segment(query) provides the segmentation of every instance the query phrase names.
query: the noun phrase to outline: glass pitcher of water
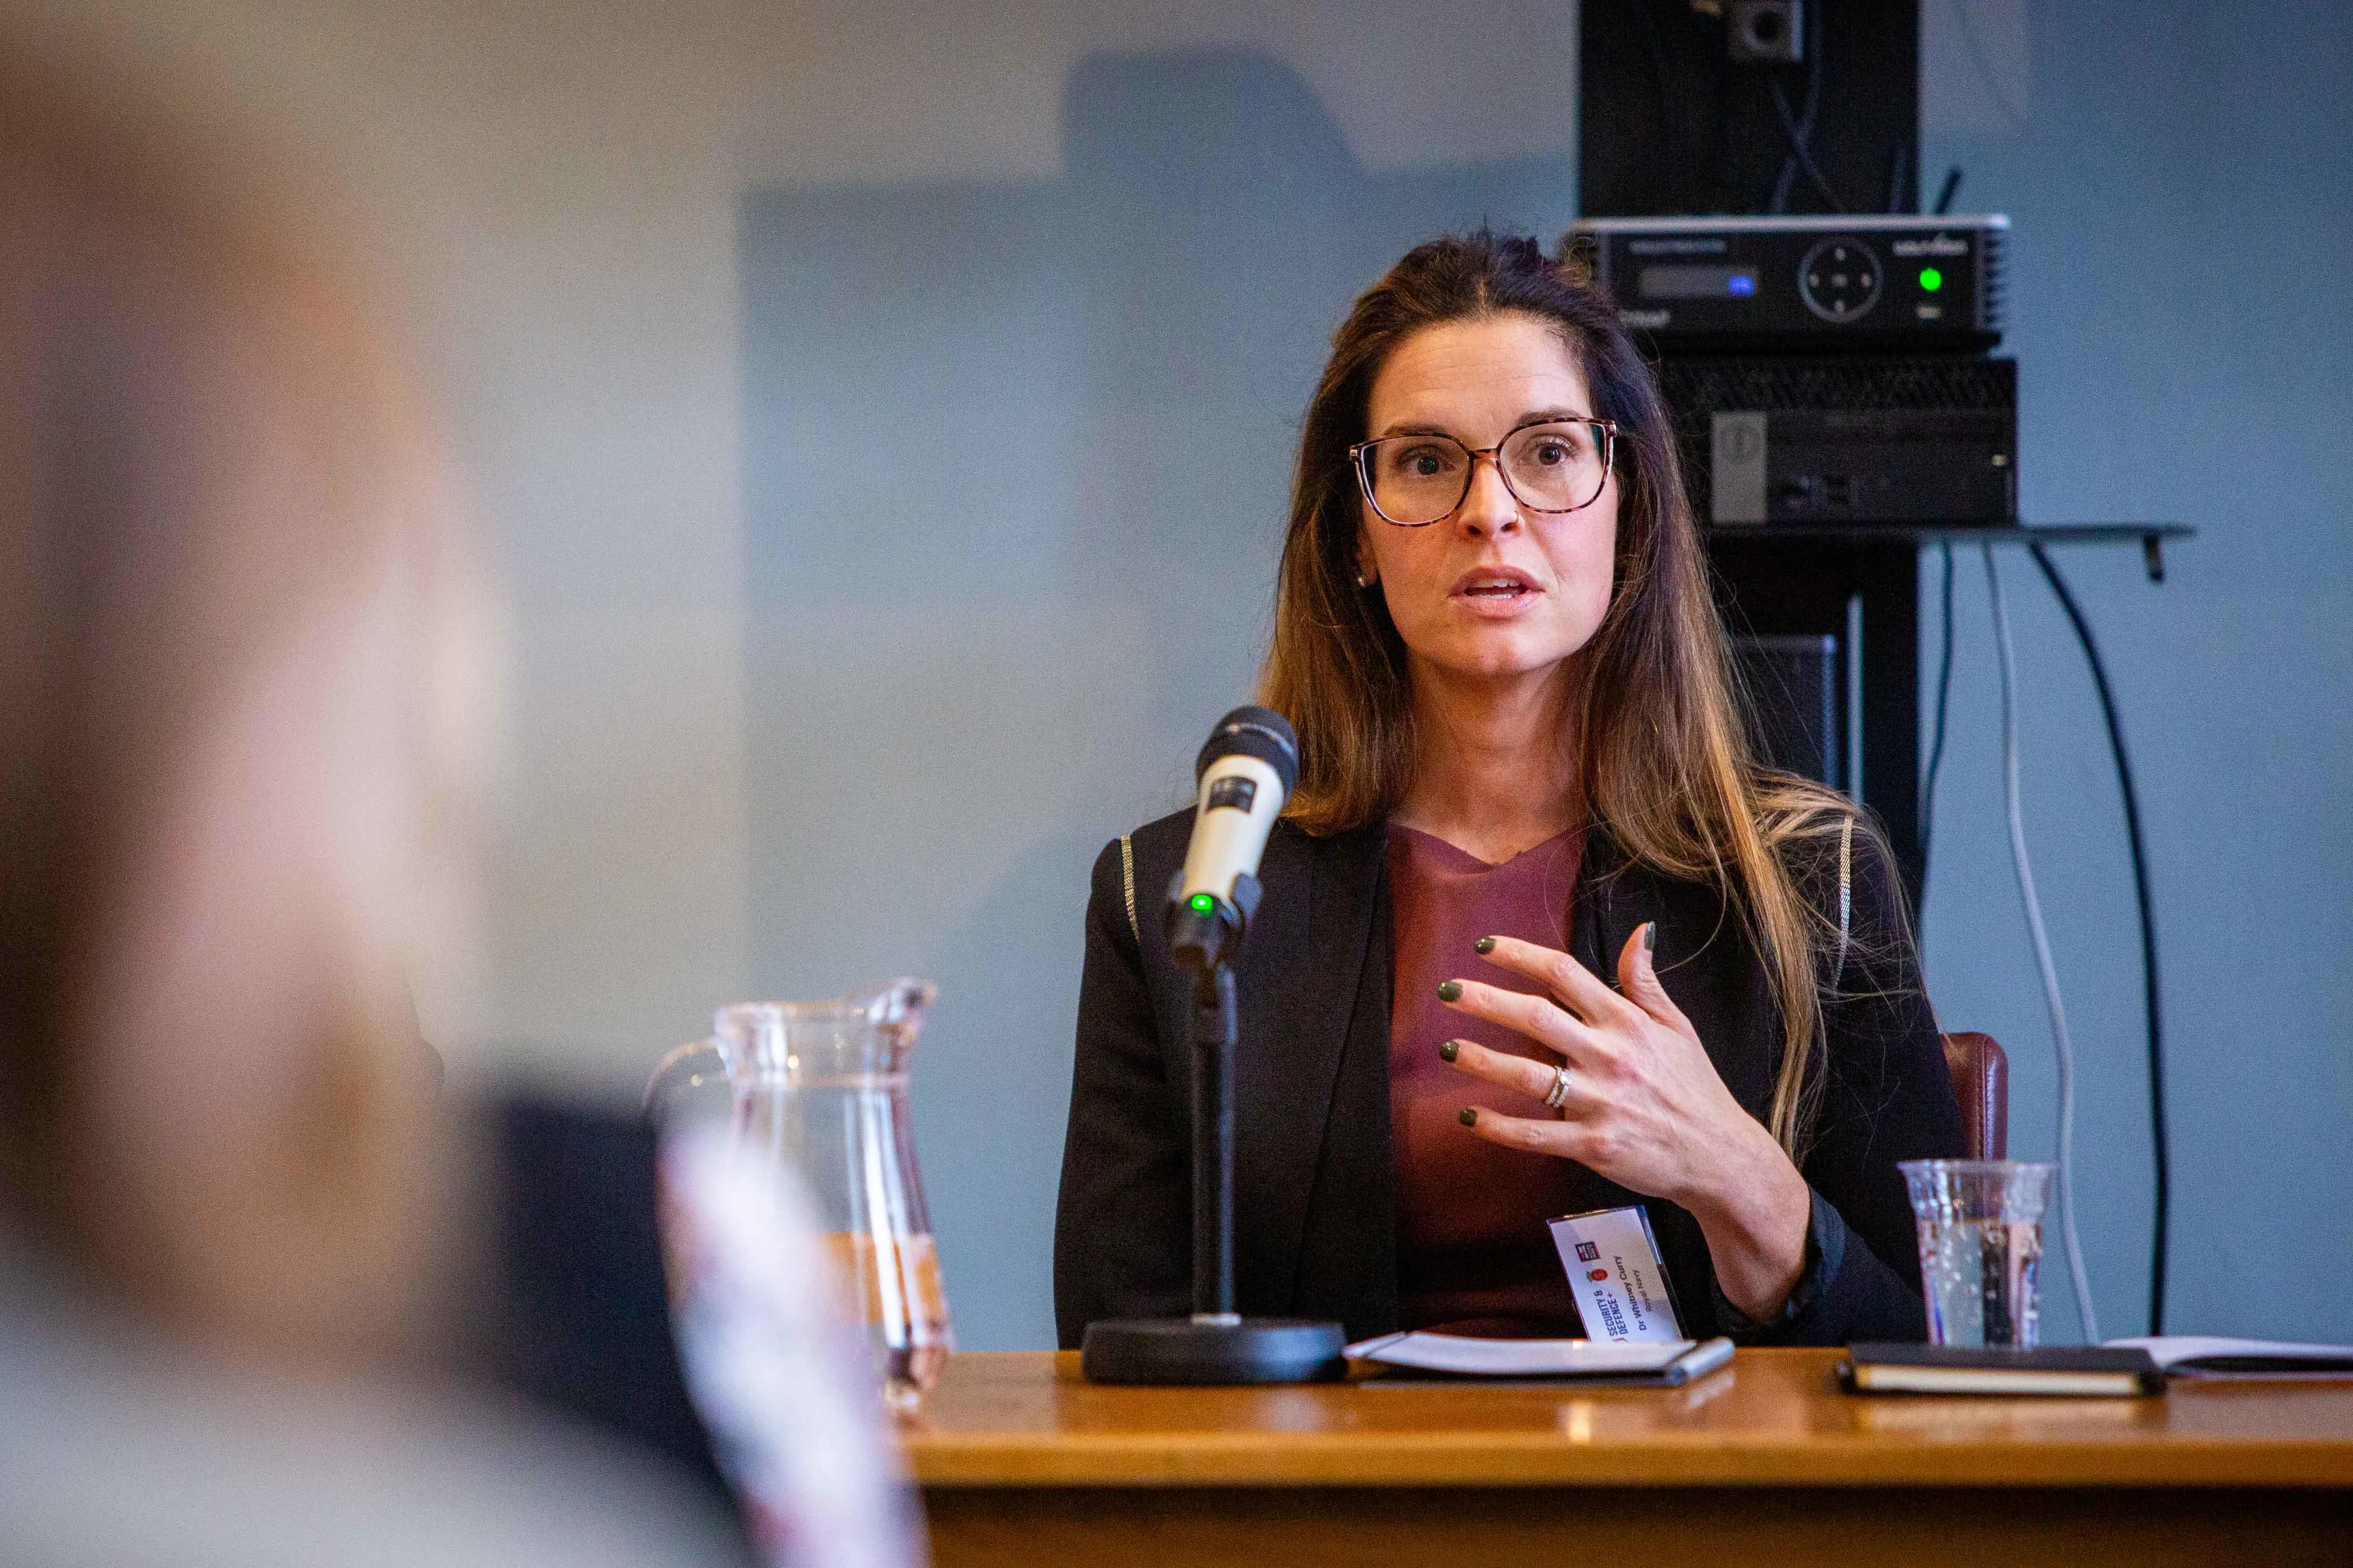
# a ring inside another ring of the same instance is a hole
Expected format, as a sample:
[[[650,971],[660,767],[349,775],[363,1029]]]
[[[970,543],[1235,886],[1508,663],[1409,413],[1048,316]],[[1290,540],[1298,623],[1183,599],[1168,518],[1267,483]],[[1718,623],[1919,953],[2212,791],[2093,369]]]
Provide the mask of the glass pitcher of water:
[[[706,1086],[724,1082],[736,1139],[773,1158],[797,1178],[815,1209],[824,1250],[834,1264],[853,1311],[862,1318],[887,1402],[910,1408],[935,1380],[954,1340],[934,1243],[919,1178],[906,1103],[908,1058],[936,990],[929,982],[902,978],[860,994],[819,1003],[748,1003],[718,1009],[713,1038],[681,1047],[661,1063],[648,1091],[648,1103],[659,1115],[686,1115]]]

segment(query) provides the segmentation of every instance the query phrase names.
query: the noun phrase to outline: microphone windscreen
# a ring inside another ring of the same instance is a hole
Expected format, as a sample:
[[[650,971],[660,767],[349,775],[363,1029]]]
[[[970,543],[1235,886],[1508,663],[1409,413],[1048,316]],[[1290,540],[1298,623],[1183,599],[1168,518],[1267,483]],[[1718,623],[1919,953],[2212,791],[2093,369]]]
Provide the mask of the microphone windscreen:
[[[1286,798],[1295,788],[1299,769],[1298,742],[1291,723],[1280,714],[1261,706],[1243,706],[1231,710],[1217,723],[1197,759],[1196,781],[1219,759],[1237,754],[1255,757],[1276,770]]]

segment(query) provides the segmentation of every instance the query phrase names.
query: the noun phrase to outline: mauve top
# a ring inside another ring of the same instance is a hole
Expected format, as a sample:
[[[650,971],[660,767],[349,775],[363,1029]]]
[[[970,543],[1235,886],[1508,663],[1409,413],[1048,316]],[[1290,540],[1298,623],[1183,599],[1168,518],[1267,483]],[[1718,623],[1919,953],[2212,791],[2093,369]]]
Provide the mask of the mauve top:
[[[1472,945],[1480,935],[1507,935],[1564,951],[1568,944],[1570,906],[1583,844],[1582,828],[1571,829],[1499,865],[1490,865],[1440,839],[1392,823],[1387,844],[1392,916],[1393,986],[1389,1060],[1392,1135],[1395,1151],[1399,1326],[1496,1337],[1574,1336],[1583,1330],[1546,1222],[1573,1211],[1574,1164],[1556,1157],[1496,1147],[1459,1122],[1466,1105],[1523,1118],[1557,1116],[1539,1100],[1489,1083],[1442,1062],[1436,1047],[1447,1038],[1461,1038],[1556,1066],[1560,1058],[1521,1036],[1452,1011],[1437,1001],[1436,987],[1444,978],[1474,978],[1508,990],[1541,994],[1542,986],[1480,959]]]

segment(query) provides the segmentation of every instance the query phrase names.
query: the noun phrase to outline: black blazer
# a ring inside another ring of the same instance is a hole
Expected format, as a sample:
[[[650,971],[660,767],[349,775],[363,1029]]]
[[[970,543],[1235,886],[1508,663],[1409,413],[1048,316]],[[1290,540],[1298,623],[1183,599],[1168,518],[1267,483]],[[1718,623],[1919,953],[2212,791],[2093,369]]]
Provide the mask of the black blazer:
[[[1353,1341],[1398,1327],[1388,1068],[1391,979],[1385,824],[1318,838],[1280,822],[1261,862],[1264,893],[1238,965],[1239,1056],[1236,1070],[1236,1289],[1241,1312],[1341,1321]],[[1753,1342],[1821,1343],[1925,1337],[1914,1223],[1896,1161],[1962,1153],[1959,1112],[1889,864],[1857,834],[1852,859],[1852,941],[1835,994],[1824,1001],[1830,1068],[1820,1115],[1800,1166],[1815,1194],[1807,1269],[1785,1315],[1770,1324],[1746,1324],[1721,1299],[1699,1225],[1686,1211],[1583,1172],[1578,1211],[1641,1202],[1647,1208],[1688,1334],[1728,1332]],[[1186,851],[1194,814],[1187,808],[1108,846],[1093,867],[1071,1109],[1057,1219],[1054,1269],[1059,1341],[1071,1349],[1096,1319],[1182,1315],[1191,1310],[1189,977],[1172,963],[1160,926],[1166,889]],[[1657,970],[1737,1100],[1762,1121],[1780,1047],[1780,1019],[1760,962],[1722,896],[1710,885],[1671,879],[1633,862],[1599,828],[1588,832],[1574,898],[1570,951],[1595,973],[1614,984],[1617,954],[1641,922],[1657,920]],[[1836,840],[1799,878],[1801,893],[1836,920]]]

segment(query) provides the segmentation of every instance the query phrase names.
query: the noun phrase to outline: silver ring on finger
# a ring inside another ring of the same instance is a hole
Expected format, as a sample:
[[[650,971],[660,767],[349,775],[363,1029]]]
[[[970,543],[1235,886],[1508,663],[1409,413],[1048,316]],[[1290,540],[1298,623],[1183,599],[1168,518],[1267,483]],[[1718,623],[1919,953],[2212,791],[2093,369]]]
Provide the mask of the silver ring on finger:
[[[1556,1067],[1552,1084],[1543,1098],[1543,1103],[1549,1109],[1558,1109],[1565,1100],[1570,1085],[1571,1070],[1567,1065],[1564,1064]]]

